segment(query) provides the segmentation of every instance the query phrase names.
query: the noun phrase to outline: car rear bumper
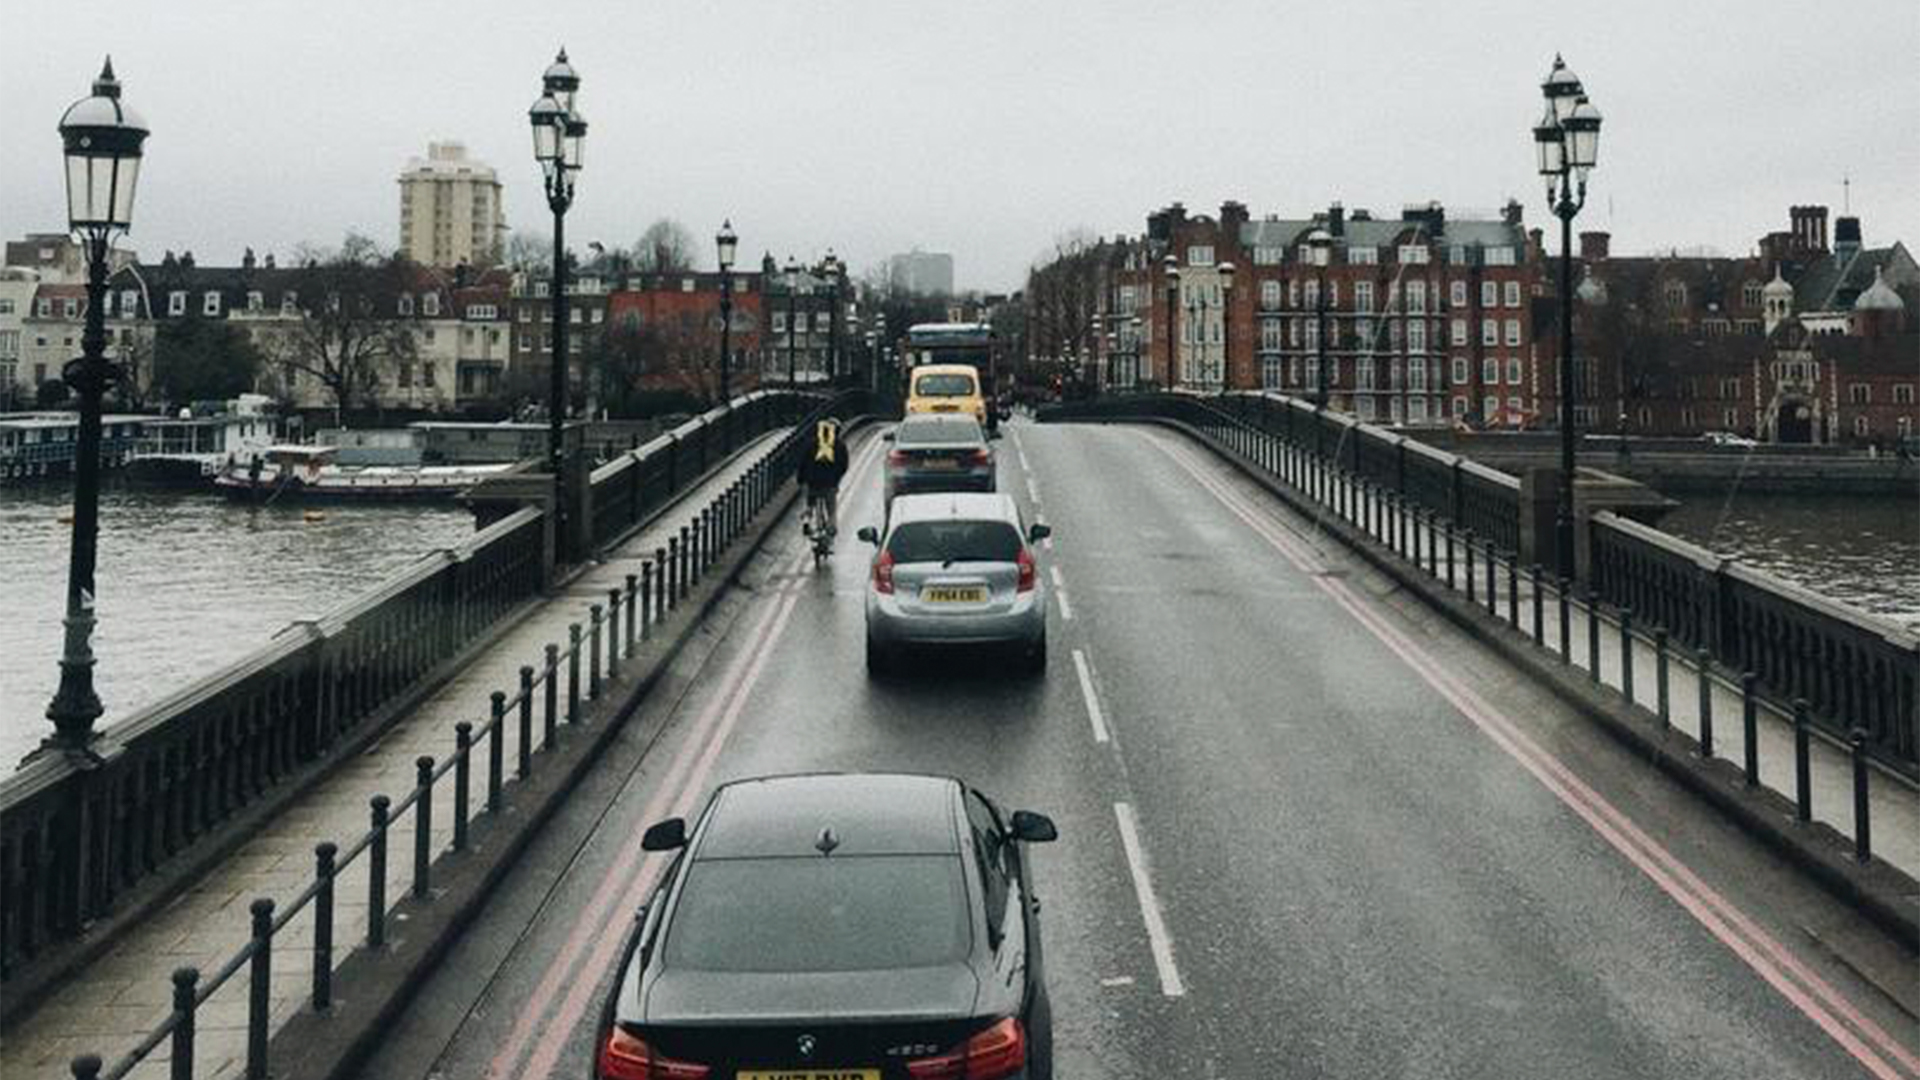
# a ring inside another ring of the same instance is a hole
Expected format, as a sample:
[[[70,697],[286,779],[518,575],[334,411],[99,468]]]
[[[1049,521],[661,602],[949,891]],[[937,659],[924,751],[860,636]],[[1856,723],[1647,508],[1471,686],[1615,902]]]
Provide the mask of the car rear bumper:
[[[1041,591],[1037,588],[1020,596],[1008,611],[993,613],[923,613],[903,611],[898,598],[870,592],[867,603],[867,621],[869,636],[877,643],[888,647],[924,644],[1038,643],[1045,633],[1045,609]]]
[[[997,489],[995,474],[990,470],[980,471],[937,471],[890,474],[887,479],[887,494],[889,498],[902,494],[953,492],[993,492]]]

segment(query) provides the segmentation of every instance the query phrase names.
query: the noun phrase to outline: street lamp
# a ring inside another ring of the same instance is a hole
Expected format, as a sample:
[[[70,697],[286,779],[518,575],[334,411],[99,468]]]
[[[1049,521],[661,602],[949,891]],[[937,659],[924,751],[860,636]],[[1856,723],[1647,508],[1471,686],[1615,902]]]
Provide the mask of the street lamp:
[[[1232,338],[1231,315],[1231,300],[1233,283],[1236,266],[1231,261],[1220,263],[1218,271],[1221,276],[1222,302],[1222,322],[1223,344],[1219,381],[1221,394],[1225,394],[1229,388],[1231,373],[1231,342]]]
[[[1166,385],[1171,386],[1176,383],[1176,350],[1175,345],[1180,273],[1176,259],[1171,253],[1163,258],[1167,295],[1168,319],[1166,357]]]
[[[120,374],[105,355],[105,309],[111,235],[129,230],[143,143],[149,132],[142,120],[120,100],[120,86],[107,59],[90,95],[69,106],[58,125],[64,146],[69,224],[84,244],[88,269],[86,319],[82,339],[82,355],[64,365],[62,377],[79,398],[78,443],[74,460],[74,507],[60,683],[46,713],[56,730],[46,745],[55,750],[82,750],[94,739],[93,723],[104,711],[93,684],[94,659],[89,642],[95,623],[95,578],[98,532],[99,474],[103,395]]]
[[[1325,319],[1327,304],[1326,269],[1329,264],[1333,238],[1324,228],[1315,227],[1307,237],[1313,264],[1317,269],[1315,342],[1316,352],[1314,399],[1317,409],[1324,410],[1327,403],[1327,383],[1326,328]]]
[[[730,367],[730,339],[732,300],[732,273],[737,247],[737,236],[731,228],[730,219],[726,219],[716,236],[717,262],[720,273],[720,303],[722,322],[720,361],[720,398],[722,402],[730,401],[729,383]]]
[[[1140,349],[1143,321],[1137,313],[1128,318],[1131,331],[1131,340],[1129,350],[1129,361],[1130,370],[1129,389],[1137,390],[1140,379]]]
[[[788,297],[788,380],[789,390],[797,387],[796,342],[795,338],[797,307],[797,297],[800,269],[796,260],[790,255],[785,268],[784,278]]]
[[[1079,376],[1083,381],[1091,381],[1097,386],[1099,381],[1098,376],[1100,365],[1100,353],[1104,346],[1103,338],[1105,319],[1101,312],[1095,311],[1090,315],[1091,351],[1087,367],[1091,367],[1094,373],[1094,379],[1088,380],[1085,368],[1080,371]]]
[[[840,290],[844,266],[830,247],[821,264],[821,270],[828,286],[829,298],[829,335],[827,359],[827,372],[834,381],[840,376],[839,347]]]
[[[554,220],[554,247],[551,288],[552,348],[549,388],[549,469],[564,493],[565,465],[564,426],[567,409],[567,341],[568,337],[564,227],[565,215],[574,198],[575,178],[582,165],[582,148],[588,125],[577,109],[576,99],[580,78],[561,48],[553,64],[542,74],[543,94],[529,110],[536,159],[543,171],[545,191]],[[555,500],[564,521],[564,496]]]
[[[1555,525],[1558,571],[1563,578],[1571,579],[1575,572],[1574,543],[1574,505],[1576,454],[1576,384],[1573,368],[1573,302],[1571,224],[1585,202],[1589,172],[1596,164],[1601,115],[1586,97],[1582,84],[1558,55],[1541,87],[1546,106],[1541,120],[1533,129],[1539,174],[1545,179],[1548,203],[1562,225],[1562,257],[1560,267],[1560,328],[1561,460],[1559,494]]]

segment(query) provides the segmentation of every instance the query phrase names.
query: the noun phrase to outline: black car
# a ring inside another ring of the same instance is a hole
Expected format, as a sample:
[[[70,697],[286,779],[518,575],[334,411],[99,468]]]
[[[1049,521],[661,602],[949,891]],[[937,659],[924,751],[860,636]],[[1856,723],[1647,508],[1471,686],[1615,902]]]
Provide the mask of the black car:
[[[892,443],[886,460],[885,497],[889,502],[897,494],[960,491],[994,491],[996,487],[996,461],[986,434],[971,416],[952,414],[919,414],[906,417],[885,438]]]
[[[1006,815],[984,795],[951,778],[896,774],[815,774],[743,780],[720,787],[690,831],[679,817],[652,825],[642,839],[646,850],[680,852],[649,902],[638,913],[595,1043],[595,1080],[934,1080],[938,1078],[1045,1080],[1051,1077],[1051,1021],[1027,843],[1055,839],[1053,822],[1028,810]]]

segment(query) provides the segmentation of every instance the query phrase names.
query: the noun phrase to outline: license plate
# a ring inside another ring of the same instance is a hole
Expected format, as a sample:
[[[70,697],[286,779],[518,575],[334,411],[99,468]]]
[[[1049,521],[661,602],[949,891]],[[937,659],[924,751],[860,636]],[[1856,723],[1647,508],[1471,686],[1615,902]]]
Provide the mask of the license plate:
[[[987,590],[983,587],[930,587],[923,590],[922,599],[929,603],[984,603],[988,598]]]
[[[737,1073],[737,1080],[880,1080],[881,1074],[878,1069],[780,1069],[776,1070],[742,1071]]]
[[[920,468],[932,470],[956,470],[960,463],[950,458],[926,458],[917,463]]]

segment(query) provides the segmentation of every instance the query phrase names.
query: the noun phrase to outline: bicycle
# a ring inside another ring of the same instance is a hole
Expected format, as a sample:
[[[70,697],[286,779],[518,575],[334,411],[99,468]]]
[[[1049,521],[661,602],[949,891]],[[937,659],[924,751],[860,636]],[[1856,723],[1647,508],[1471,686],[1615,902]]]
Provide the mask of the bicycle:
[[[805,511],[802,518],[803,534],[811,540],[816,566],[832,553],[833,540],[838,531],[835,519],[836,489],[827,489],[822,491],[809,491]]]

